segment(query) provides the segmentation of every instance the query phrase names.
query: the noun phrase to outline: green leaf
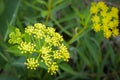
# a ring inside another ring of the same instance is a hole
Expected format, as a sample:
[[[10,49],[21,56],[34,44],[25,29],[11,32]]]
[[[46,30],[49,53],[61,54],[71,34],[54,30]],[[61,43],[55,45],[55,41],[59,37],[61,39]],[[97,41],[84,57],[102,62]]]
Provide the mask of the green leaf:
[[[0,17],[3,12],[5,7],[4,1],[2,0],[0,0]]]
[[[25,65],[24,66],[25,58],[26,57],[21,57],[19,58],[11,63],[13,64],[11,65],[19,67],[24,67]]]
[[[20,50],[19,50],[17,45],[15,46],[9,47],[6,51],[10,53],[12,53],[16,56],[23,56],[23,55]]]
[[[56,12],[61,10],[65,8],[70,4],[71,0],[66,0],[68,1],[64,0],[65,1],[53,8],[51,14],[52,12],[52,16],[54,16]]]
[[[87,57],[83,51],[76,49],[75,49],[78,53],[78,54],[81,58],[81,60],[82,58],[84,62],[89,66],[91,66],[91,64],[89,58],[87,58]]]
[[[96,50],[95,46],[92,45],[92,41],[91,43],[89,38],[85,38],[85,40],[84,38],[85,44],[88,49],[90,56],[92,56],[93,60],[94,62],[95,60],[96,65],[99,66],[99,62],[98,58],[97,54],[98,56],[98,50]]]
[[[78,73],[74,71],[70,65],[66,64],[62,64],[58,66],[66,72],[72,75],[76,75]]]

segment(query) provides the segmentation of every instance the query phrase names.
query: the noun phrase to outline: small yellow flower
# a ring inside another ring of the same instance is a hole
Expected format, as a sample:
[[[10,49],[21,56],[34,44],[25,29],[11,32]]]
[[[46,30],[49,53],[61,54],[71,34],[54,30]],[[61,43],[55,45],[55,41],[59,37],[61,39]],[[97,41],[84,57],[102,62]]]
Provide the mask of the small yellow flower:
[[[97,6],[99,6],[97,7],[103,11],[107,12],[108,8],[106,4],[104,2],[100,1],[101,2],[98,2]]]
[[[45,63],[46,66],[50,66],[52,61],[51,55],[47,53],[46,54],[42,54],[41,56],[42,60],[41,61]]]
[[[97,14],[99,10],[98,11],[98,7],[97,7],[95,2],[93,2],[90,9],[90,14]]]
[[[100,24],[95,24],[94,23],[93,28],[95,32],[99,32],[101,29],[101,28]]]
[[[17,47],[21,50],[22,53],[27,53],[27,52],[31,54],[35,51],[35,45],[30,42],[29,43],[25,42],[21,42],[20,44],[21,45]]]
[[[108,25],[111,29],[115,28],[113,20],[112,22],[111,20],[108,24]]]
[[[109,30],[108,29],[105,33],[104,31],[104,35],[107,39],[110,38],[110,37],[112,34],[113,33]]]
[[[60,52],[62,56],[62,59],[63,57],[64,61],[68,61],[69,57],[70,59],[69,53],[67,49],[67,47],[62,44],[61,44],[60,48]]]
[[[92,12],[94,11],[91,12],[92,16],[91,22],[92,20],[93,24],[93,28],[95,32],[102,31],[104,32],[104,36],[107,38],[110,38],[112,36],[118,36],[119,32],[119,29],[118,31],[117,27],[119,23],[118,10],[118,9],[114,7],[112,7],[112,8],[107,6],[104,2],[100,2],[96,3],[93,3],[91,7],[91,9],[95,7],[97,7],[98,10],[94,10],[97,12]]]
[[[96,23],[99,23],[100,21],[100,20],[99,16],[95,15],[92,17],[92,21]]]
[[[36,69],[39,65],[38,60],[35,60],[35,58],[28,58],[26,62],[24,63],[27,67],[29,69],[36,70]]]
[[[70,57],[70,56],[66,47],[65,45],[64,47],[63,43],[61,46],[60,44],[59,50],[53,51],[54,55],[53,54],[54,59],[63,59],[64,61],[68,61]]]
[[[111,12],[112,16],[118,19],[118,11],[119,13],[118,8],[114,7],[113,7],[112,6]]]
[[[47,28],[47,32],[50,36],[54,36],[55,30],[54,28],[49,27]]]
[[[113,36],[118,36],[119,34],[119,30],[117,29],[113,29],[112,32],[113,32]]]
[[[25,32],[29,34],[30,35],[33,33],[34,29],[34,27],[32,26],[28,26],[25,28]]]
[[[11,44],[18,44],[22,42],[22,37],[23,37],[19,29],[17,28],[16,27],[15,32],[11,32],[9,35],[10,38],[8,42]]]
[[[113,20],[114,26],[118,26],[119,24],[119,20],[115,19]]]
[[[43,53],[41,54],[47,54],[51,52],[51,48],[49,47],[44,47],[44,45],[40,51]]]
[[[45,31],[46,27],[46,26],[40,23],[35,23],[34,26],[36,29]]]
[[[103,24],[106,25],[110,22],[109,21],[107,18],[103,18],[102,21]]]
[[[54,33],[54,36],[50,39],[52,40],[52,44],[55,46],[59,46],[61,41],[63,41],[63,39],[61,35],[57,33]]]
[[[56,62],[54,62],[51,64],[52,65],[48,67],[48,73],[51,73],[51,75],[56,74],[56,73],[58,70],[58,64],[57,66]]]

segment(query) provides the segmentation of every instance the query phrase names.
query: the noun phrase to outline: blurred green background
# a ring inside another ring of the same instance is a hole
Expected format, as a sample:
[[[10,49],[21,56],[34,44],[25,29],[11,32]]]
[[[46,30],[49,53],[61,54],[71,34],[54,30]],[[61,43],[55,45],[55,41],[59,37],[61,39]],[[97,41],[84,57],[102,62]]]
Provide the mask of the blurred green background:
[[[0,0],[0,80],[120,80],[120,36],[114,38],[106,39],[103,36],[101,32],[97,33],[96,33],[91,29],[91,25],[89,13],[89,10],[91,2],[96,1],[96,2],[101,0]],[[55,28],[57,32],[59,32],[63,37],[69,50],[71,58],[70,59],[68,63],[64,63],[60,65],[59,64],[60,70],[58,74],[52,76],[49,74],[47,72],[44,68],[40,68],[36,71],[27,71],[23,63],[24,63],[25,58],[21,56],[16,56],[17,52],[9,48],[10,46],[8,43],[8,35],[12,30],[12,28],[17,27],[22,31],[27,25],[31,25],[38,22],[39,22],[44,24]],[[114,6],[119,8],[120,11],[120,0],[102,0],[110,6]],[[84,26],[88,26],[87,28]]]

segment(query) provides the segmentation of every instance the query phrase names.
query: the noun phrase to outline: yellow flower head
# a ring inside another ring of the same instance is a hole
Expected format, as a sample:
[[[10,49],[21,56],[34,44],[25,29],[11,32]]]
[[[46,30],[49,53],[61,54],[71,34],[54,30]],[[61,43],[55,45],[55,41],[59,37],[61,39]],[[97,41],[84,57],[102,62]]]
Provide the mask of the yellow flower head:
[[[99,4],[96,4],[99,9],[105,12],[107,12],[108,8],[106,4],[104,2],[100,1],[100,2],[97,3]]]
[[[100,20],[99,16],[95,15],[92,17],[92,21],[96,23],[99,23],[100,21]]]
[[[117,27],[119,23],[118,10],[118,9],[114,7],[109,7],[103,2],[100,2],[96,3],[92,3],[91,7],[90,12],[92,15],[91,21],[93,22],[93,28],[95,32],[101,31],[105,32],[104,33],[105,38],[110,38],[112,36],[118,36],[119,32],[119,29],[118,31]],[[96,6],[97,10],[95,8],[95,13],[93,10],[93,7],[94,9]]]
[[[101,29],[101,25],[99,24],[95,24],[94,23],[93,28],[95,32],[99,32]]]
[[[104,36],[108,39],[112,34],[113,33],[109,30],[108,29],[105,33],[104,31]]]
[[[56,62],[54,62],[51,64],[52,65],[48,67],[48,73],[51,73],[51,75],[56,74],[56,73],[58,70],[58,64],[57,66]]]
[[[117,29],[113,29],[112,33],[113,31],[113,36],[118,36],[119,34],[119,30]]]
[[[28,69],[36,70],[36,69],[39,65],[38,60],[35,60],[35,58],[29,58],[28,57],[27,62],[23,63],[27,66]]]
[[[90,13],[93,14],[97,14],[99,10],[98,11],[98,7],[97,7],[95,2],[93,2],[90,9]]]
[[[34,29],[34,27],[32,26],[27,26],[29,27],[25,28],[25,32],[29,34],[30,35],[33,33]]]
[[[11,44],[18,44],[22,42],[22,37],[23,37],[19,29],[17,28],[16,27],[15,32],[11,32],[9,35],[10,38],[8,42]]]
[[[21,42],[20,44],[21,45],[17,47],[21,50],[22,53],[28,53],[26,52],[33,54],[31,53],[35,51],[35,45],[29,42],[30,43],[25,42]]]

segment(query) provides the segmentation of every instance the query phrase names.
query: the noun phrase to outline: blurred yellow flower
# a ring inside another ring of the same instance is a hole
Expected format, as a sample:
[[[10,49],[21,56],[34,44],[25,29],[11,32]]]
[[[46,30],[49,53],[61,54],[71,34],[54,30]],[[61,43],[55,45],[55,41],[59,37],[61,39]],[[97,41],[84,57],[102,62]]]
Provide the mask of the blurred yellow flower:
[[[110,38],[112,36],[118,36],[119,32],[119,29],[117,27],[119,23],[118,10],[116,7],[108,7],[105,3],[100,1],[101,2],[96,3],[94,2],[91,4],[90,13],[92,16],[91,20],[93,23],[93,28],[95,32],[102,31],[103,31],[105,38]],[[95,9],[96,10],[93,9],[94,7]]]

